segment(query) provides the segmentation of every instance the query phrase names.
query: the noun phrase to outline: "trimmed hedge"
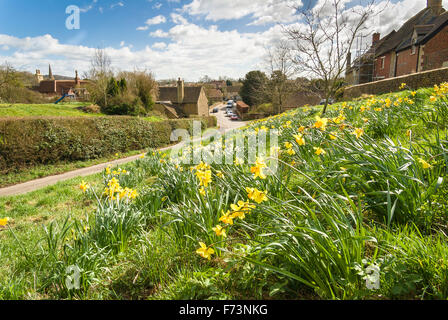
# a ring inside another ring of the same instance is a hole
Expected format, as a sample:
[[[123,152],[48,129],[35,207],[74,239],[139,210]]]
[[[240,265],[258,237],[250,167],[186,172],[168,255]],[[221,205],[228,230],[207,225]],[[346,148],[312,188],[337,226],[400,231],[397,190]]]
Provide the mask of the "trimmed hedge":
[[[149,148],[157,148],[169,145],[171,132],[175,129],[186,129],[191,131],[194,120],[201,120],[203,129],[216,126],[216,117],[206,117],[195,119],[165,120],[158,122],[150,122],[139,118],[131,117],[29,117],[26,118],[0,118],[0,172],[5,174],[13,170],[38,164],[49,164],[64,161],[89,160],[111,155],[116,153]]]

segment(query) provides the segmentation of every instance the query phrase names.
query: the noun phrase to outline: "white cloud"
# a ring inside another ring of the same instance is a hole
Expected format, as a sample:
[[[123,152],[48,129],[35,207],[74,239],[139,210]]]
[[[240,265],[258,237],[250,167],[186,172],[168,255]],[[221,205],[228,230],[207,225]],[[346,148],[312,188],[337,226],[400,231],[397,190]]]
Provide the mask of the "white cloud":
[[[187,24],[188,22],[182,15],[175,13],[171,13],[171,16],[170,14],[172,21],[176,24]]]
[[[151,26],[149,25],[154,25],[161,24],[166,22],[166,20],[165,16],[161,15],[157,15],[159,16],[156,16],[147,20],[145,23],[146,25]]]
[[[167,46],[167,44],[163,42],[157,42],[153,44],[152,48],[157,49],[165,49]]]
[[[248,24],[253,25],[260,25],[277,22],[289,23],[295,21],[294,11],[294,7],[299,7],[303,4],[301,0],[228,0],[224,1],[220,0],[193,0],[191,3],[184,6],[183,11],[191,15],[204,15],[205,19],[215,21],[224,20],[239,19],[248,16]]]
[[[166,20],[165,16],[161,15],[159,15],[152,18],[146,20],[145,25],[145,26],[138,27],[137,30],[141,31],[148,30],[149,28],[149,26],[161,24],[166,23],[167,20]]]
[[[111,5],[110,8],[112,9],[116,7],[123,7],[125,6],[123,2],[119,1],[121,2],[116,3]]]
[[[163,31],[164,30],[159,29],[155,31],[150,33],[150,36],[156,38],[166,38],[170,35],[168,33]]]
[[[99,0],[93,0],[93,2],[89,5],[82,8],[80,8],[80,11],[84,13],[88,12],[89,11],[94,8],[94,7],[98,1]]]
[[[116,48],[105,48],[112,59],[112,63],[115,70],[132,70],[136,68],[145,68],[155,73],[158,78],[174,78],[181,77],[193,82],[206,74],[213,77],[224,75],[237,78],[242,77],[250,70],[257,68],[264,52],[263,46],[279,37],[281,31],[278,25],[264,32],[255,34],[232,31],[221,31],[215,26],[204,28],[194,24],[178,24],[166,32],[159,30],[153,32],[160,37],[166,37],[170,43],[160,42],[153,44],[152,48],[148,46],[139,50],[133,50],[131,46],[123,46]],[[9,56],[3,56],[0,52],[0,61],[8,61],[18,68],[32,72],[39,68],[43,70],[50,62],[55,73],[71,76],[76,68],[81,74],[90,68],[90,59],[96,49],[84,46],[64,44],[50,35],[21,38],[0,34],[0,44],[10,47],[14,52]],[[223,50],[223,44],[232,43],[232,50]]]
[[[163,38],[163,40],[137,50],[123,41],[118,48],[107,47],[106,51],[111,56],[114,70],[132,70],[136,68],[145,68],[154,72],[158,79],[183,77],[188,81],[194,81],[206,74],[216,78],[222,75],[236,78],[243,77],[249,70],[261,69],[261,63],[265,53],[264,47],[273,46],[278,39],[282,37],[282,28],[278,25],[274,25],[262,32],[244,33],[237,30],[227,31],[222,31],[217,26],[203,27],[190,22],[178,12],[170,15],[170,19],[176,24],[168,30],[157,29],[149,34],[154,38]],[[0,33],[0,48],[7,48],[11,51],[0,51],[0,63],[7,60],[19,69],[33,72],[37,69],[45,70],[50,62],[55,74],[73,75],[76,68],[81,74],[90,68],[90,59],[96,48],[72,44],[62,43],[51,35],[46,35],[20,38]],[[385,35],[396,24],[398,28],[403,22],[415,14],[426,5],[421,0],[417,5],[414,0],[404,0],[398,4],[391,4],[394,8],[384,12],[384,22],[376,28]],[[259,0],[241,0],[242,9],[253,17],[249,22],[256,24],[267,23],[271,21],[266,11],[259,11],[256,17],[250,2],[261,4]],[[231,0],[220,2],[223,9],[228,8],[238,1]],[[237,15],[244,14],[236,10],[231,13],[223,11],[222,15],[230,14]],[[279,15],[288,18],[289,13],[285,12]],[[273,1],[267,0],[263,3],[273,5]],[[268,10],[270,5],[265,5],[263,9]],[[448,0],[444,0],[447,9]],[[390,17],[396,17],[397,23]],[[191,4],[201,1],[193,0]],[[216,3],[218,0],[209,0]],[[371,24],[372,30],[375,25]],[[150,23],[144,26],[149,27]]]
[[[163,4],[161,3],[157,3],[153,5],[152,8],[158,10],[162,7]]]

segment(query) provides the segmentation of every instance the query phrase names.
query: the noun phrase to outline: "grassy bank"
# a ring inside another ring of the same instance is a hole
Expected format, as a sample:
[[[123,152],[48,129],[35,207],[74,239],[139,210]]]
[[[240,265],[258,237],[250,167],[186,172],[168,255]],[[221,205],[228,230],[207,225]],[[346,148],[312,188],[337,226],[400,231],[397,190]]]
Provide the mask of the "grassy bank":
[[[181,160],[193,151],[186,148],[180,158],[171,159],[165,153],[151,152],[144,158],[126,166],[105,171],[82,181],[77,179],[25,196],[1,199],[0,217],[10,217],[8,224],[0,233],[0,298],[121,299],[448,299],[447,197],[448,127],[448,85],[436,88],[407,91],[334,105],[324,117],[319,117],[321,107],[299,109],[252,123],[237,133],[250,147],[252,138],[263,132],[278,131],[278,150],[273,137],[267,140],[266,156],[258,158],[256,163],[249,162],[247,151],[235,157],[230,146],[224,148],[216,141],[198,147],[204,154],[221,149],[232,157],[233,163],[184,164]],[[67,287],[68,267],[76,266],[80,273],[79,289]],[[279,167],[266,167],[275,159]]]

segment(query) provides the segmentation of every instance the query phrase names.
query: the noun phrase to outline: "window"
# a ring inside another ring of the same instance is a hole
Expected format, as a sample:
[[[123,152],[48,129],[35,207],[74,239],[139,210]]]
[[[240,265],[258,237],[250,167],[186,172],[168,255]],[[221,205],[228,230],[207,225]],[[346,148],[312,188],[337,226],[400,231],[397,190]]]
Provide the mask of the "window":
[[[384,69],[385,67],[385,57],[381,57],[380,60],[381,58],[381,69]]]
[[[416,47],[414,44],[412,47],[411,54],[414,55],[416,54]]]

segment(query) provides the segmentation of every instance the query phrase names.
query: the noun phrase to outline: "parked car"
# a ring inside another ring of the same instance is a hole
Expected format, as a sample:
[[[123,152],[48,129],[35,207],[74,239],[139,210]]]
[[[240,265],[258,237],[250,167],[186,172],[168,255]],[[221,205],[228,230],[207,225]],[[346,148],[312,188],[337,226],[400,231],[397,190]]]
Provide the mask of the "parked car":
[[[239,120],[239,117],[237,115],[234,114],[229,118],[233,121]]]
[[[335,103],[336,102],[332,99],[329,99],[328,101],[328,105],[329,103],[330,105]],[[322,99],[324,100],[321,100],[320,105],[325,105],[326,101],[326,99]]]
[[[219,108],[214,108],[212,112],[214,113],[218,113],[219,112]]]

